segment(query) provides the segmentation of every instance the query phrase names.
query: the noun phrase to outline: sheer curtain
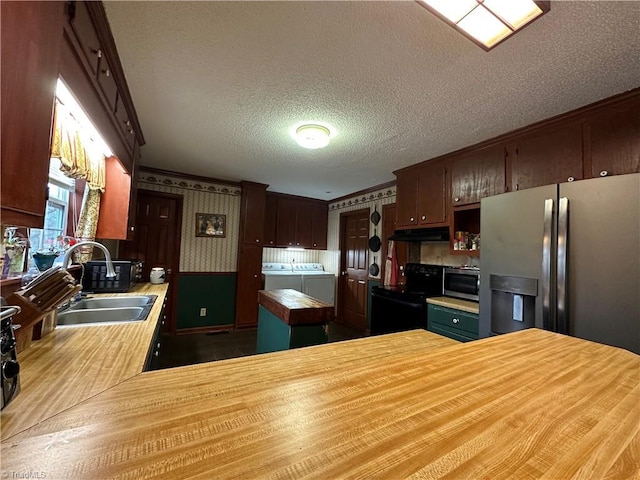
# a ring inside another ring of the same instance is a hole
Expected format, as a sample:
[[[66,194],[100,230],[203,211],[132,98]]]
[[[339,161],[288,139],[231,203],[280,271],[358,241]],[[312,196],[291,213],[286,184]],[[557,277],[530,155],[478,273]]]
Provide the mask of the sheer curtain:
[[[61,159],[61,171],[70,178],[82,179],[87,182],[75,234],[77,240],[94,240],[97,227],[101,196],[105,188],[105,156],[98,145],[83,129],[66,107],[56,99],[54,114],[54,130],[53,135],[51,157]],[[75,260],[79,262],[85,262],[91,259],[93,247],[89,247],[77,251]]]

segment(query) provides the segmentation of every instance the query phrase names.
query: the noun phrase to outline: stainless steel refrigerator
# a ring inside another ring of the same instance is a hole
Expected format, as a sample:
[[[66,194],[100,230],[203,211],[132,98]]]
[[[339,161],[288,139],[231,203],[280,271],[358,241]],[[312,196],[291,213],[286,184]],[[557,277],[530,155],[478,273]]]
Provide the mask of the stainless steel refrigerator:
[[[624,348],[640,354],[640,173],[577,181],[541,187],[486,198],[481,201],[480,308],[480,337],[537,327]]]

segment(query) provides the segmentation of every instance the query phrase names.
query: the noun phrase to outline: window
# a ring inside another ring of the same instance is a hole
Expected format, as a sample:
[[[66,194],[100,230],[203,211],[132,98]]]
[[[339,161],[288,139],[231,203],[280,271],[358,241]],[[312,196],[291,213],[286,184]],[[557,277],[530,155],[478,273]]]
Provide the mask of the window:
[[[30,229],[29,238],[31,252],[59,248],[61,247],[60,240],[66,235],[69,204],[71,196],[70,192],[73,192],[75,187],[75,181],[67,177],[59,170],[60,164],[60,159],[51,159],[49,173],[48,193],[49,193],[45,211],[44,224],[44,229],[38,229],[34,228]]]

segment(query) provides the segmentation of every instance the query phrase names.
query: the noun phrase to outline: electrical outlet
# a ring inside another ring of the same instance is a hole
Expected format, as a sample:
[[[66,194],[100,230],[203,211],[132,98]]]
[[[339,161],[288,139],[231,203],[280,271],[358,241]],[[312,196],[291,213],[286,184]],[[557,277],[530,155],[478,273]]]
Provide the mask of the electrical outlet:
[[[202,317],[206,316],[206,307],[205,309],[204,307],[200,309],[200,316]]]

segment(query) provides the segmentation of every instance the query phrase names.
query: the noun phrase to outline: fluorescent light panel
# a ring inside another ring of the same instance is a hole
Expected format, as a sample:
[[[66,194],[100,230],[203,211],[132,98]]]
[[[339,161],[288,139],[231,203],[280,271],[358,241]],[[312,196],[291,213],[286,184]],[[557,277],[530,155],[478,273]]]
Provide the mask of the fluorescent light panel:
[[[545,9],[537,3],[544,4],[544,2],[535,2],[531,0],[422,0],[423,5],[428,9],[445,20],[457,29],[487,50],[493,47],[513,33],[544,13],[549,9],[547,4]]]

